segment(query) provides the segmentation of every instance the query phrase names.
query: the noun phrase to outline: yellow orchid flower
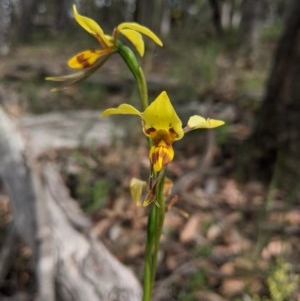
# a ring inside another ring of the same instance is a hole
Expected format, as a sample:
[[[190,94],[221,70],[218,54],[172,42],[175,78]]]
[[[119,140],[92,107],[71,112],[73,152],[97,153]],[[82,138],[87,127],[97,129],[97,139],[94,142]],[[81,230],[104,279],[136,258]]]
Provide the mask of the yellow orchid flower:
[[[95,64],[96,61],[101,57],[105,56],[114,52],[118,51],[118,45],[119,41],[118,39],[120,34],[124,35],[134,46],[138,53],[143,57],[145,47],[143,38],[142,34],[147,36],[160,46],[162,46],[161,40],[148,28],[137,23],[131,22],[125,22],[118,25],[114,30],[112,35],[108,35],[104,33],[104,32],[98,23],[92,19],[81,15],[77,12],[76,5],[73,5],[73,11],[75,19],[82,28],[86,30],[89,34],[93,35],[98,41],[102,48],[98,50],[85,50],[75,55],[69,59],[68,64],[70,68],[78,69],[87,68]]]
[[[172,145],[174,141],[182,139],[185,133],[195,129],[201,129],[205,128],[209,129],[218,127],[224,124],[222,120],[206,119],[201,116],[195,115],[190,117],[185,128],[182,127],[182,123],[175,110],[166,92],[164,90],[145,110],[144,112],[141,112],[129,104],[122,104],[117,108],[110,108],[103,111],[102,116],[105,117],[109,115],[119,114],[136,115],[140,117],[142,121],[143,133],[150,138],[152,142],[149,154],[149,158],[154,171],[158,172],[170,162],[173,160],[174,152]]]

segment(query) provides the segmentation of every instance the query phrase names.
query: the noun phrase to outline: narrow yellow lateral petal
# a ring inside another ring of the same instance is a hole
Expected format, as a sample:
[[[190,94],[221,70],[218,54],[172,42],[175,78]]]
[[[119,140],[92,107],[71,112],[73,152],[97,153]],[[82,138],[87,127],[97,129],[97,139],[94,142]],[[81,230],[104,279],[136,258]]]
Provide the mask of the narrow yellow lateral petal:
[[[217,120],[208,118],[207,121],[208,126],[210,126],[207,128],[215,128],[221,126],[225,124],[225,122],[221,120]]]
[[[141,112],[140,112],[135,108],[131,105],[127,104],[122,104],[118,106],[120,107],[114,108],[110,108],[103,111],[101,115],[103,116],[101,117],[105,117],[109,115],[116,115],[120,114],[131,115],[136,115],[141,116]]]
[[[123,29],[119,31],[133,44],[140,55],[141,56],[145,55],[144,54],[144,42],[142,36],[139,32],[129,29]]]
[[[95,63],[97,59],[112,52],[113,50],[109,48],[101,50],[86,50],[79,53],[70,58],[67,63],[70,68],[76,69],[80,69],[87,68],[91,66]]]
[[[201,129],[208,128],[206,129],[214,128],[218,127],[224,124],[226,122],[219,120],[211,119],[209,118],[205,119],[204,117],[197,115],[195,115],[190,117],[187,124],[186,131],[190,131],[196,129]]]
[[[45,80],[58,82],[62,82],[72,80],[74,80],[83,76],[85,71],[81,71],[71,74],[60,76],[50,76],[45,78]]]
[[[82,28],[83,28],[89,33],[95,36],[100,35],[100,36],[104,36],[104,33],[102,29],[97,22],[92,19],[81,15],[77,12],[76,6],[74,3],[73,7],[73,11],[75,19]]]
[[[117,30],[128,29],[130,29],[136,31],[145,35],[152,39],[154,42],[160,46],[164,46],[162,42],[157,35],[148,28],[137,23],[133,22],[125,22],[118,25]]]
[[[100,59],[93,65],[91,67],[87,68],[75,73],[67,75],[54,77],[56,76],[47,77],[46,80],[56,81],[58,82],[62,82],[62,84],[60,87],[52,88],[51,91],[57,91],[62,90],[83,80],[90,76],[92,74],[102,66],[107,61],[111,54],[107,54],[109,55],[104,56]]]
[[[170,132],[176,136],[174,140],[178,140],[182,138],[184,134],[182,127],[182,123],[176,112],[173,107],[167,94],[164,90],[146,109],[142,115],[142,118],[144,122],[144,133],[150,133],[153,129],[158,130],[164,130]]]

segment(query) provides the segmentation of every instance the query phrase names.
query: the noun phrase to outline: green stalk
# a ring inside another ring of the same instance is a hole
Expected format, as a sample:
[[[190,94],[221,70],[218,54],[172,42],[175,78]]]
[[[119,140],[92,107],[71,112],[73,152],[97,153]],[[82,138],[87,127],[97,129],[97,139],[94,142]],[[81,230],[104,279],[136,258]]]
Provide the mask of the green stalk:
[[[152,268],[151,272],[152,276],[152,284],[154,283],[157,267],[157,260],[160,244],[160,240],[162,232],[165,215],[165,201],[163,193],[163,192],[165,176],[164,173],[157,188],[156,195],[156,202],[158,203],[159,207],[155,205],[157,213],[156,212],[155,226],[156,232],[155,230],[154,241],[154,246],[152,264]]]
[[[156,274],[158,253],[159,251],[160,241],[165,215],[165,201],[163,193],[165,174],[165,170],[161,170],[160,174],[154,173],[152,169],[150,172],[150,177],[155,177],[148,182],[153,183],[159,182],[155,188],[155,199],[151,205],[148,218],[147,233],[147,237],[145,257],[143,293],[143,301],[151,301],[152,292]],[[148,107],[149,103],[148,98],[148,91],[146,82],[143,71],[138,62],[135,55],[131,49],[119,42],[118,51],[132,73],[138,86],[141,103],[144,110]],[[152,145],[152,141],[148,137],[148,144],[150,148]]]
[[[124,45],[119,41],[118,44],[118,52],[121,56],[130,70],[134,77],[138,86],[141,104],[144,111],[148,106],[149,104],[148,97],[148,90],[147,85],[143,71],[139,64],[133,51],[128,47]],[[151,138],[147,137],[148,146],[151,147],[152,143]]]
[[[143,301],[150,301],[152,296],[153,284],[154,284],[157,266],[157,261],[160,243],[160,239],[162,231],[165,214],[165,201],[163,193],[164,180],[165,176],[164,174],[160,178],[157,187],[156,191],[155,200],[152,204],[150,210],[148,220],[148,225],[146,249],[145,261],[144,274],[144,288]]]
[[[147,85],[142,68],[140,66],[133,51],[128,47],[124,45],[119,42],[118,49],[119,54],[120,54],[132,73],[137,83],[139,91],[141,103],[144,110],[148,107],[149,103],[148,100],[148,92]]]
[[[150,208],[148,219],[147,232],[146,252],[145,256],[144,277],[143,297],[143,301],[150,301],[151,299],[153,284],[153,277],[152,273],[153,269],[152,267],[153,263],[153,251],[155,235],[155,223],[156,219],[157,207],[155,204],[152,204]]]

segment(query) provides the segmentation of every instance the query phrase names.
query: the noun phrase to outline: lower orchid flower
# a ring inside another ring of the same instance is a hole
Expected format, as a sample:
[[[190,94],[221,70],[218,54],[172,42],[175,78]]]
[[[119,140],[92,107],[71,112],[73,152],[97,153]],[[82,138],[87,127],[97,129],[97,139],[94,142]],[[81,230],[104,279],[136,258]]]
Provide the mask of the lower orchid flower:
[[[204,117],[197,115],[191,116],[188,121],[186,126],[183,129],[182,123],[175,110],[166,92],[164,90],[145,110],[144,112],[141,112],[131,105],[125,103],[116,108],[110,108],[103,111],[102,116],[105,117],[109,115],[119,114],[132,115],[136,115],[140,117],[142,121],[142,126],[144,134],[150,139],[151,145],[149,155],[150,162],[154,171],[157,172],[161,171],[163,167],[166,167],[174,158],[173,142],[182,139],[186,133],[196,129],[209,129],[218,127],[224,124],[224,121],[212,119],[205,119]]]

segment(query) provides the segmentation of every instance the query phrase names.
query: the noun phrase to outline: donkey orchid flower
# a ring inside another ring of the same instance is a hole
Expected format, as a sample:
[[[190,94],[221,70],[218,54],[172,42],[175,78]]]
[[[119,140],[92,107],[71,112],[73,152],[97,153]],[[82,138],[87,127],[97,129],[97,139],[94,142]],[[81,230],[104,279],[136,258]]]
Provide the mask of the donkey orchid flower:
[[[144,134],[149,137],[152,143],[149,154],[149,158],[155,172],[159,172],[164,167],[174,159],[174,151],[172,146],[173,142],[183,138],[184,134],[195,129],[207,129],[219,127],[225,123],[221,120],[209,119],[205,119],[204,117],[196,115],[190,117],[185,128],[182,127],[182,123],[175,110],[166,92],[164,90],[145,110],[144,112],[141,112],[131,105],[125,103],[116,108],[110,108],[103,111],[102,116],[105,117],[109,115],[119,114],[132,115],[136,115],[140,117],[142,121],[142,126]]]
[[[74,74],[69,75],[48,77],[46,79],[51,81],[66,82],[62,87],[62,88],[76,83],[86,78],[100,68],[113,53],[119,52],[121,56],[128,56],[132,55],[125,52],[131,51],[128,47],[123,44],[119,37],[122,35],[126,37],[133,45],[140,56],[143,56],[145,51],[145,46],[142,34],[143,35],[147,36],[160,46],[163,45],[161,40],[148,28],[137,23],[131,22],[125,22],[118,25],[113,31],[112,35],[106,35],[100,25],[94,20],[78,13],[75,5],[73,5],[74,18],[81,27],[97,39],[101,47],[98,49],[89,49],[80,52],[71,57],[68,61],[68,67],[75,69],[80,69],[80,71]],[[136,59],[131,57],[126,59],[134,65]],[[59,90],[59,88],[55,88],[52,90]]]
[[[125,36],[134,46],[138,53],[142,56],[144,55],[145,46],[142,34],[147,36],[160,46],[162,46],[161,40],[148,28],[137,23],[131,22],[125,22],[118,25],[114,30],[112,35],[105,34],[103,30],[97,22],[90,18],[83,16],[78,13],[75,5],[73,5],[73,10],[75,19],[81,27],[96,38],[101,46],[101,49],[95,50],[85,50],[73,56],[68,62],[69,67],[76,69],[80,69],[89,67],[93,65],[99,58],[118,51],[119,35],[121,34]]]

